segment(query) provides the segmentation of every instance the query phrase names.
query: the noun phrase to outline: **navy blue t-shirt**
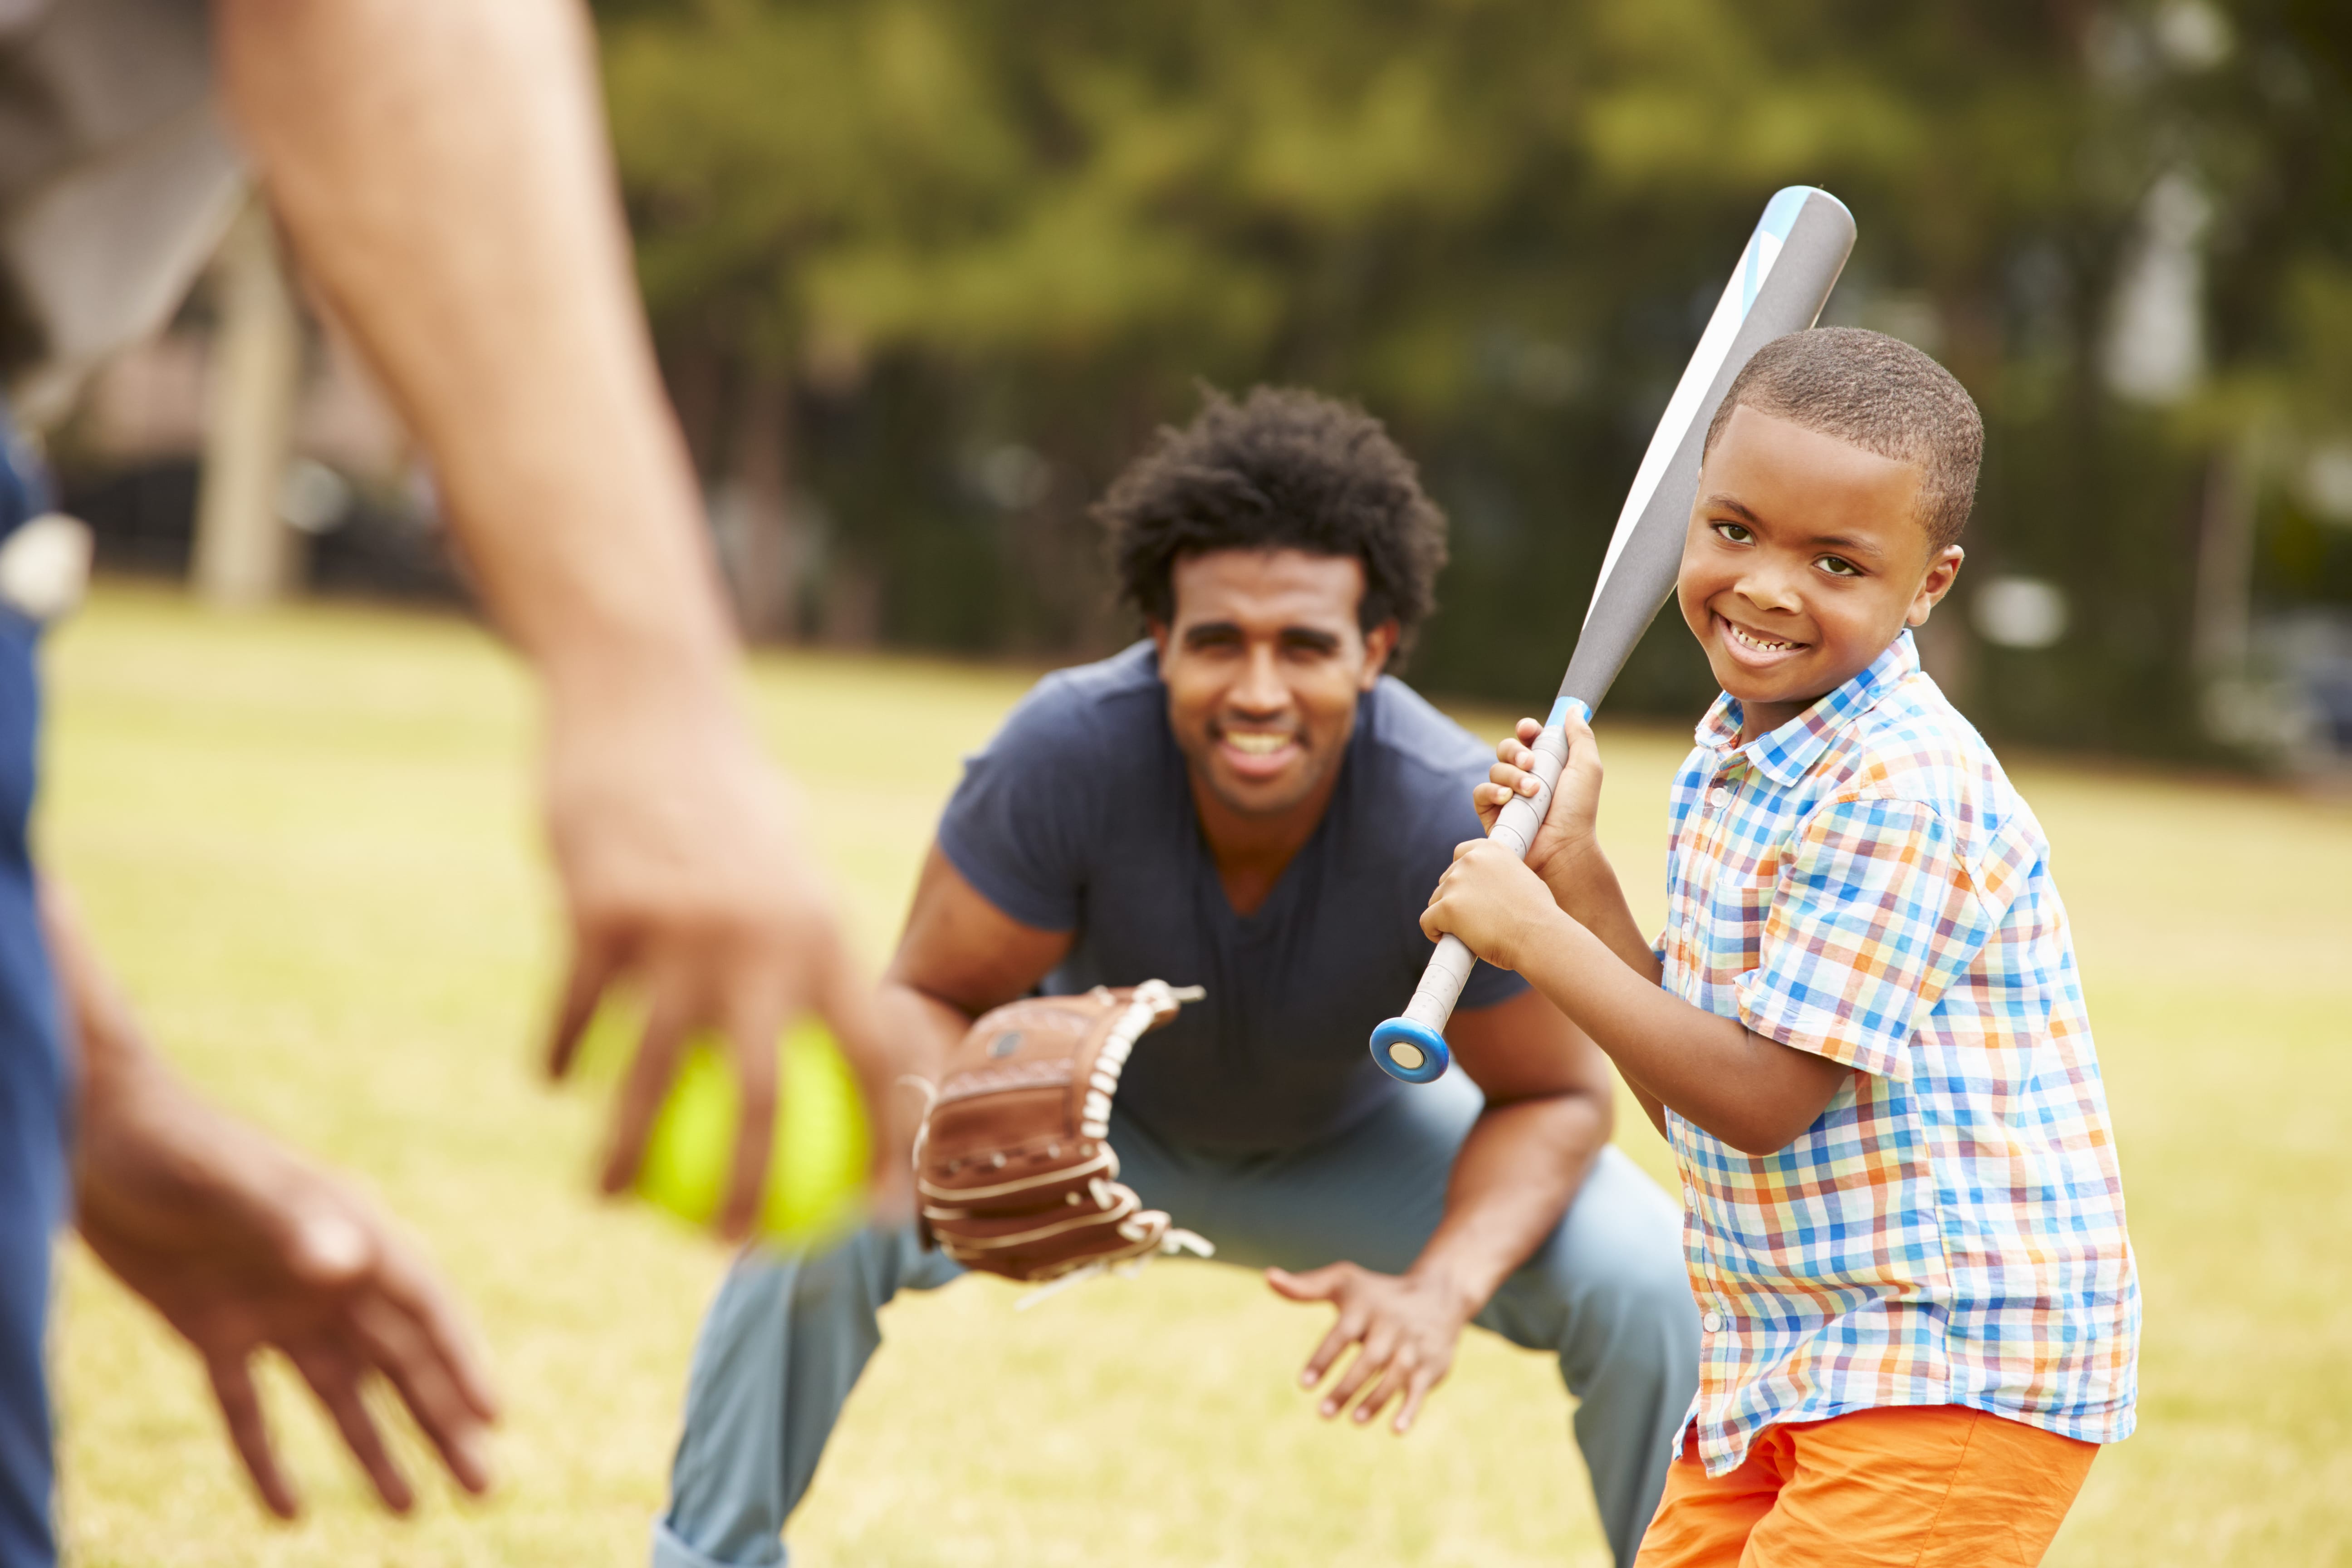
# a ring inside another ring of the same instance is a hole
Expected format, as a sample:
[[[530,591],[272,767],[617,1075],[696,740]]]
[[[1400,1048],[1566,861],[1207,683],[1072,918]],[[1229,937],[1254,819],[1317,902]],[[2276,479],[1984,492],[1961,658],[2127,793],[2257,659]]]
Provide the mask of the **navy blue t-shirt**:
[[[1457,844],[1482,833],[1470,797],[1490,765],[1492,751],[1391,677],[1360,700],[1356,722],[1325,817],[1254,915],[1234,912],[1201,831],[1185,763],[1168,724],[1166,691],[1148,641],[1104,661],[1053,673],[1034,687],[967,768],[940,825],[940,847],[967,880],[1003,913],[1030,927],[1076,932],[1073,950],[1043,986],[1056,994],[1152,979],[1206,987],[1207,998],[1140,1042],[1123,1074],[1119,1108],[1165,1141],[1227,1153],[1297,1148],[1347,1127],[1405,1088],[1372,1065],[1370,1031],[1405,1005],[1433,949],[1416,922]],[[1479,964],[1466,985],[1462,1007],[1492,1006],[1525,988],[1517,975]]]

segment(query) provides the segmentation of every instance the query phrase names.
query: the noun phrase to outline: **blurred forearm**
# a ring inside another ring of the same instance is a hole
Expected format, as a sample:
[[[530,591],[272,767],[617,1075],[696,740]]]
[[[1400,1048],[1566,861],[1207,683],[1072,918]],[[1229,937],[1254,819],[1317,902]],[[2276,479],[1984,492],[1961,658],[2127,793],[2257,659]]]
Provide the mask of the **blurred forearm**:
[[[593,37],[583,8],[562,0],[217,0],[219,47],[231,108],[305,268],[359,340],[432,458],[452,517],[495,614],[564,697],[569,689],[703,683],[727,660],[732,642],[700,527],[692,471],[662,392],[636,297],[593,68]]]

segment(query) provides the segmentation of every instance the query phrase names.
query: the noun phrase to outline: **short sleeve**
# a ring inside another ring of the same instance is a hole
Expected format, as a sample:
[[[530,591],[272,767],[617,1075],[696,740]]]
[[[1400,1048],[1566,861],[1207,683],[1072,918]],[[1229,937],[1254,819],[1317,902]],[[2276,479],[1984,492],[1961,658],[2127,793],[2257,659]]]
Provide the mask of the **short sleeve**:
[[[1759,942],[1758,965],[1737,983],[1741,1022],[1759,1035],[1879,1077],[1906,1079],[1915,1023],[1972,963],[1995,929],[1960,860],[1948,826],[1931,807],[1915,802],[1864,799],[1831,802],[1807,818],[1783,860]]]
[[[1050,676],[1027,696],[984,748],[966,759],[964,773],[942,816],[937,839],[941,851],[975,889],[1011,919],[1043,931],[1073,931],[1080,921],[1092,826],[1100,804],[1100,768],[1091,761],[1087,710]]]

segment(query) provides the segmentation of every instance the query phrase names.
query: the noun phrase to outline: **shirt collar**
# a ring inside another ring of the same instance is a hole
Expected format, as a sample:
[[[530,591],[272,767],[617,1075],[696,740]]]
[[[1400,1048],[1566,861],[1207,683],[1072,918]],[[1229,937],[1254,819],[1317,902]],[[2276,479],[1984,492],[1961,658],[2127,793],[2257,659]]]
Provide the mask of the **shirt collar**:
[[[1743,721],[1740,703],[1727,692],[1721,695],[1694,731],[1698,745],[1722,754],[1724,763],[1733,754],[1744,754],[1750,764],[1783,787],[1794,786],[1823,752],[1840,729],[1872,707],[1920,667],[1911,632],[1906,627],[1871,665],[1780,727],[1739,748],[1737,741]]]

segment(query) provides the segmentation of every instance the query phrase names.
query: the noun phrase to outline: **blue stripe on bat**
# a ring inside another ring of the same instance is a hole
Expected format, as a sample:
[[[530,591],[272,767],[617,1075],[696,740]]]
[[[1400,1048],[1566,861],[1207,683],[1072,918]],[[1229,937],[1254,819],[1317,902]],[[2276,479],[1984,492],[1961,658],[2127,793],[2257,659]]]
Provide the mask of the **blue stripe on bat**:
[[[1547,728],[1557,729],[1561,727],[1568,713],[1573,710],[1580,719],[1589,722],[1591,710],[1581,700],[1567,696],[1561,696],[1557,699],[1547,721]]]
[[[1769,201],[1758,227],[1784,241],[1788,238],[1807,199],[1812,195],[1828,194],[1809,186],[1790,186],[1778,191]]]

